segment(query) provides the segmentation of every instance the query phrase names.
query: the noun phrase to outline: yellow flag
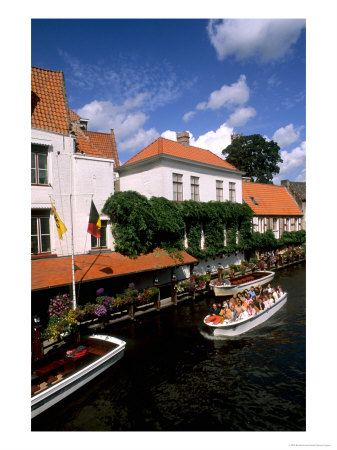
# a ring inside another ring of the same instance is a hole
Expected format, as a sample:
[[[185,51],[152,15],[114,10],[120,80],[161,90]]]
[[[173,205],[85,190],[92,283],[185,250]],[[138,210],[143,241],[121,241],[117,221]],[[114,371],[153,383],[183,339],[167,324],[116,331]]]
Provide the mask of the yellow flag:
[[[51,200],[52,209],[56,225],[58,232],[59,237],[62,241],[63,237],[62,235],[67,231],[67,229],[63,223],[58,215],[54,206]]]

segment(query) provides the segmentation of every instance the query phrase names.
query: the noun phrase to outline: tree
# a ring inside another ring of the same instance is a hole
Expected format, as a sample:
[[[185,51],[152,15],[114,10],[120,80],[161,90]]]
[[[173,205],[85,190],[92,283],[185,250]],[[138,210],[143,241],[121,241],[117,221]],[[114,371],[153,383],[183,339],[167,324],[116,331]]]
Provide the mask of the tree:
[[[246,176],[251,178],[252,181],[269,184],[272,181],[273,175],[279,173],[280,168],[279,168],[278,164],[283,162],[279,154],[280,147],[273,140],[267,141],[259,134],[249,135],[251,136],[234,135],[231,144],[225,148],[222,152],[225,156],[227,161],[241,171],[245,172]]]

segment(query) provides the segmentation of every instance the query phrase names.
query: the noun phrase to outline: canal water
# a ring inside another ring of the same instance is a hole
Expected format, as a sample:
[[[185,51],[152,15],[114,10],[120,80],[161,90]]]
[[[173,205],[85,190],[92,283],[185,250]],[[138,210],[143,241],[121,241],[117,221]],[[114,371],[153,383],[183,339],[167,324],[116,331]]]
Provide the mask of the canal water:
[[[127,341],[126,353],[122,359],[95,380],[69,397],[32,420],[32,431],[305,431],[306,396],[305,373],[306,364],[305,343],[305,265],[298,265],[278,271],[272,285],[280,284],[288,293],[288,300],[285,306],[266,323],[243,335],[231,338],[210,336],[202,323],[212,301],[210,296],[194,303],[189,302],[144,316],[135,322],[112,327],[108,332]]]

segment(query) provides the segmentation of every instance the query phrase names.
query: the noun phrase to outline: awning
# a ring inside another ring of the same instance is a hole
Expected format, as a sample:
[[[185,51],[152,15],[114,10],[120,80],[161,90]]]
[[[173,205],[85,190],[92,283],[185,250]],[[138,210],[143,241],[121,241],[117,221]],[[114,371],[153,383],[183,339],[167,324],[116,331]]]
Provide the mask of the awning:
[[[161,249],[156,249],[151,253],[144,255],[140,255],[136,259],[132,259],[115,252],[107,253],[80,255],[74,257],[75,269],[75,279],[76,283],[85,282],[138,273],[163,269],[181,265],[197,263],[199,261],[184,251],[179,251],[180,257],[172,255]],[[72,267],[71,257],[59,257],[61,258],[40,259],[31,261],[31,287],[32,291],[54,287],[67,285],[72,283]]]

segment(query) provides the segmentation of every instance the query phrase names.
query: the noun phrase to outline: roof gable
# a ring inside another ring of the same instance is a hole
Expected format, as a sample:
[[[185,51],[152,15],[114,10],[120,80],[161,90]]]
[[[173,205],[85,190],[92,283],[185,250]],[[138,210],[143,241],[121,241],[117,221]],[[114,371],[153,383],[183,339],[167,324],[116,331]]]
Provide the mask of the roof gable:
[[[64,81],[63,71],[53,71],[35,67],[31,67],[31,127],[41,129],[69,135],[70,127],[69,113]]]
[[[197,162],[222,168],[232,170],[238,170],[238,169],[210,151],[193,146],[187,147],[178,142],[163,138],[164,137],[159,137],[159,138],[127,161],[122,165],[124,166],[138,162],[153,157],[163,154],[187,160]]]
[[[302,216],[303,215],[297,204],[284,186],[279,186],[267,184],[247,182],[242,181],[242,195],[243,199],[250,207],[256,215],[261,215],[265,216],[274,215],[280,216],[289,215],[293,216],[296,215]]]

